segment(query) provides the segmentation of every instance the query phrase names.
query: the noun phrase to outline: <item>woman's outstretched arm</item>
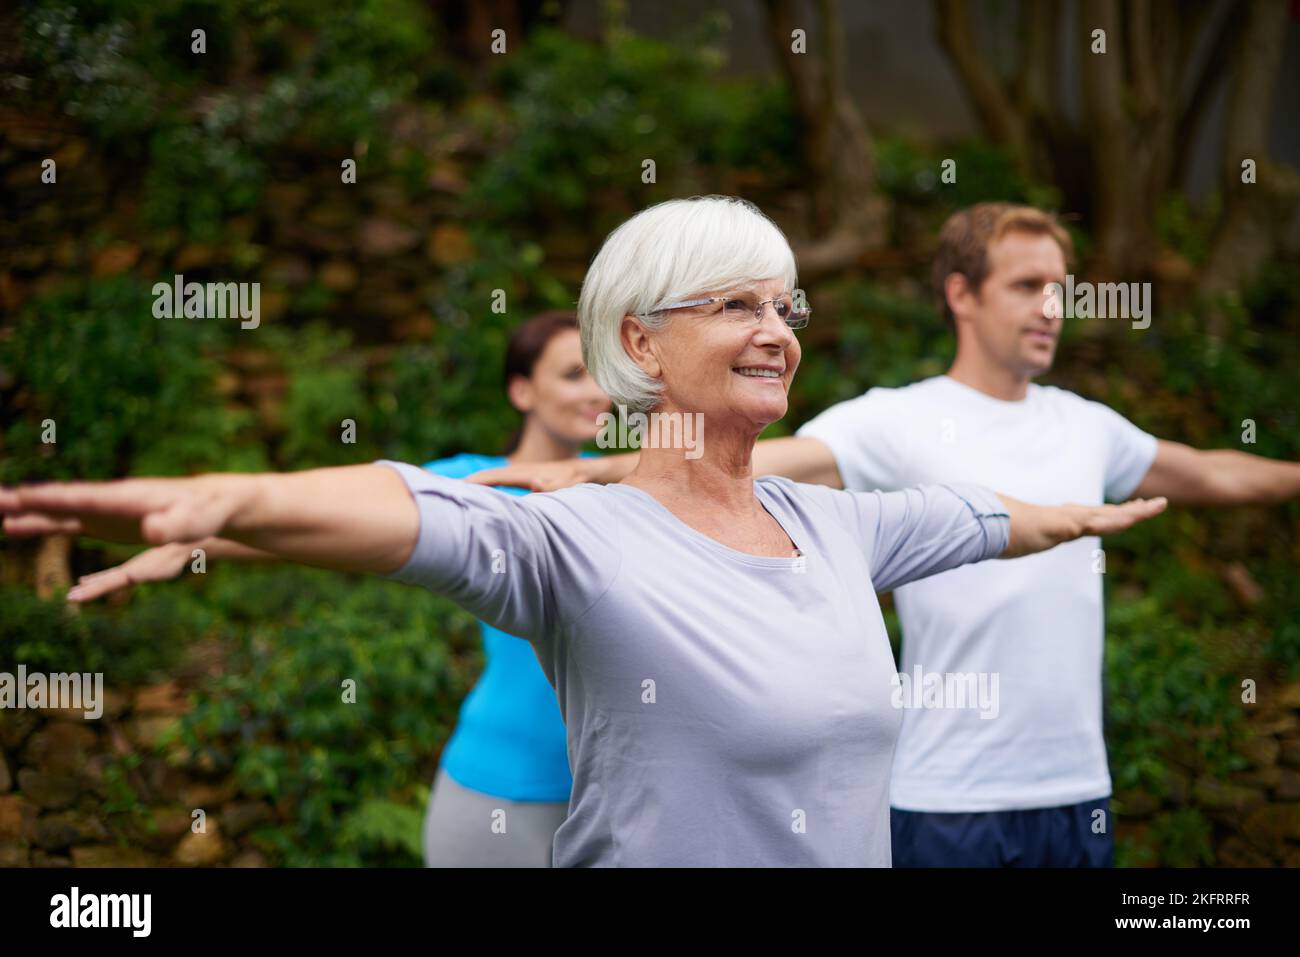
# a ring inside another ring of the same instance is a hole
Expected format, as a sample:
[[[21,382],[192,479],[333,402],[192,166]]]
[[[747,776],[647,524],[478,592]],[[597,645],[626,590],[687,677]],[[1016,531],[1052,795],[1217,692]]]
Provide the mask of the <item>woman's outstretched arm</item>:
[[[402,478],[391,467],[362,465],[280,474],[216,474],[174,479],[135,479],[90,483],[53,483],[0,490],[0,509],[6,533],[14,537],[64,533],[128,542],[144,541],[157,545],[217,537],[240,543],[279,558],[336,570],[388,574],[399,569],[413,552],[419,532],[419,513]]]
[[[12,535],[77,534],[117,541],[147,541],[155,545],[218,538],[266,553],[269,557],[337,570],[377,574],[441,594],[494,627],[531,641],[552,662],[563,624],[587,611],[619,572],[619,551],[609,543],[619,536],[605,509],[579,508],[574,497],[514,496],[400,463],[387,462],[286,474],[200,476],[186,479],[133,479],[102,483],[64,483],[0,490],[0,509],[6,531]]]
[[[914,487],[896,492],[839,492],[812,485],[803,487],[804,493],[819,498],[838,513],[841,526],[858,532],[869,561],[873,586],[881,592],[964,565],[996,558],[1014,558],[1039,552],[1084,536],[1115,534],[1165,510],[1164,499],[1097,506],[1039,506],[1025,503],[971,482]]]

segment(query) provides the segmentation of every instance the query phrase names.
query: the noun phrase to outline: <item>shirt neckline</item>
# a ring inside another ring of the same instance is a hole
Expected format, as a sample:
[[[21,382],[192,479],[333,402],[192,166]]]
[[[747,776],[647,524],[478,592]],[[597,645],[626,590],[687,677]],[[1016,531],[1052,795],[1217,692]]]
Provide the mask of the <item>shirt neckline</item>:
[[[754,482],[756,496],[764,509],[777,523],[795,546],[796,555],[788,558],[756,555],[740,551],[724,544],[692,527],[683,521],[654,496],[637,486],[614,483],[604,487],[626,490],[664,516],[682,530],[686,536],[701,543],[729,559],[751,565],[772,568],[793,568],[799,563],[806,561],[807,551],[800,544],[799,540],[763,498],[761,479]]]
[[[1003,400],[963,383],[945,373],[938,376],[950,386],[958,389],[967,394],[975,396],[980,400],[999,408],[1019,409],[1028,407],[1033,398],[1036,387],[1035,383],[1029,383],[1025,397],[1020,400]]]

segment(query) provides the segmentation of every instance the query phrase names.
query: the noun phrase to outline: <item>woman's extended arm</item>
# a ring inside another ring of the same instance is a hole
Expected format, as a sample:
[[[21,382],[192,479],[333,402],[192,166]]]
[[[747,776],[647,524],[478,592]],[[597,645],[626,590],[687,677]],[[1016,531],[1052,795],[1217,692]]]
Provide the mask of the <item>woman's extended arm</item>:
[[[60,533],[85,535],[116,541],[145,541],[158,545],[220,537],[284,559],[337,570],[389,574],[402,566],[415,547],[420,523],[418,511],[403,480],[391,467],[362,465],[283,474],[217,474],[175,479],[131,479],[101,483],[55,483],[0,490],[0,510],[7,535],[24,536]]]
[[[973,482],[913,487],[895,492],[845,492],[803,485],[803,493],[822,500],[837,513],[841,527],[858,532],[870,566],[872,585],[881,592],[961,566],[994,558],[1013,558],[1039,552],[1083,536],[1113,534],[1164,511],[1164,499],[1098,506],[1036,506],[994,492]]]
[[[67,601],[77,603],[92,601],[112,592],[148,582],[164,581],[176,578],[188,564],[202,554],[203,558],[230,559],[245,562],[275,560],[276,556],[267,552],[221,538],[210,537],[197,542],[167,544],[146,549],[120,564],[81,577],[67,595]]]

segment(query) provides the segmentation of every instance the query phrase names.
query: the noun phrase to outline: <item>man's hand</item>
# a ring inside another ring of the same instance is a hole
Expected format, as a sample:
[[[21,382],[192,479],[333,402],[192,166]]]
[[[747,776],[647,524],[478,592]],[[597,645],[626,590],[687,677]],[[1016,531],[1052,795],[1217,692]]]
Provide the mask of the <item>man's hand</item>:
[[[634,453],[596,458],[578,458],[555,461],[519,463],[495,469],[484,470],[467,477],[465,481],[477,484],[525,488],[535,492],[547,492],[585,483],[607,484],[620,481],[635,468],[639,456]]]

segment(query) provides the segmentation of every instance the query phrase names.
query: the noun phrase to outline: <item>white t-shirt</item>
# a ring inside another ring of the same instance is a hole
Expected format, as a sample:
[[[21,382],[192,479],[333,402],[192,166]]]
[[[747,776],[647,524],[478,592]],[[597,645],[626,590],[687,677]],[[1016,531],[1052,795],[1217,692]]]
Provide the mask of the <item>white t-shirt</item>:
[[[931,812],[976,812],[1060,806],[1108,796],[1111,788],[1102,729],[1103,585],[1101,539],[1089,536],[1036,555],[963,567],[897,588],[894,596],[903,632],[899,701],[905,709],[890,782],[892,807]],[[1031,384],[1023,401],[1002,401],[940,375],[899,389],[878,388],[829,408],[797,431],[829,445],[848,490],[892,489],[944,481],[972,481],[1034,504],[1095,504],[1129,497],[1153,463],[1157,440],[1107,407],[1064,390]],[[954,683],[984,681],[984,707],[961,707],[957,695],[924,697],[921,688],[933,673]]]

